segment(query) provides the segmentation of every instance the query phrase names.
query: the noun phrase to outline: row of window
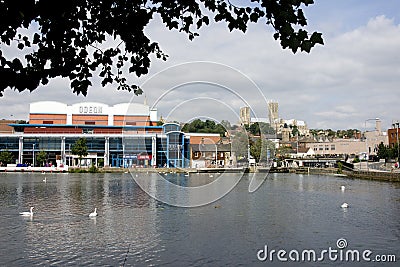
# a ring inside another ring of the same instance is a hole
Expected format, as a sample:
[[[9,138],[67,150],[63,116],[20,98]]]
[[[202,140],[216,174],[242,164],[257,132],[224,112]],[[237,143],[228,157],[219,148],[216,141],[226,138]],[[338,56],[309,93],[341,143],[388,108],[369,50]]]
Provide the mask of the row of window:
[[[318,147],[316,144],[314,147],[314,151],[321,150],[319,151],[323,151],[325,147],[325,150],[335,150],[335,145],[332,145],[328,146],[330,145],[320,146]]]

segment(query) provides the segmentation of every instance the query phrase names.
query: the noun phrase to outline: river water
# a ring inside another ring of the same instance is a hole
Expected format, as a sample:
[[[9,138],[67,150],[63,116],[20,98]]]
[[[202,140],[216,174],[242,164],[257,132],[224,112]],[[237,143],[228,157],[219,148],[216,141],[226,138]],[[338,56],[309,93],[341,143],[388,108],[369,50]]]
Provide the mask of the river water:
[[[217,202],[197,208],[182,208],[170,206],[154,200],[139,188],[130,174],[57,174],[1,173],[0,181],[0,266],[126,266],[349,266],[396,266],[400,260],[400,184],[348,179],[342,177],[286,174],[270,174],[260,188],[253,193],[248,193],[249,177],[245,175],[231,192]],[[331,257],[321,252],[330,248],[338,250],[336,255],[347,250],[372,251],[365,260],[355,261]],[[188,177],[180,174],[170,174],[169,179],[188,182],[192,179],[209,179],[207,174],[195,174]],[[316,250],[317,260],[300,257],[305,250]],[[377,263],[375,255],[388,259],[394,255],[397,262]],[[34,206],[34,216],[20,216],[19,212],[28,211],[30,206]],[[279,260],[276,253],[269,257],[271,250],[282,250],[287,252]],[[89,218],[88,214],[97,206],[97,218]],[[341,239],[348,244],[339,251],[337,241]],[[158,174],[140,174],[152,179]],[[345,202],[350,204],[346,210],[340,207]],[[346,190],[341,192],[340,186],[345,184]]]

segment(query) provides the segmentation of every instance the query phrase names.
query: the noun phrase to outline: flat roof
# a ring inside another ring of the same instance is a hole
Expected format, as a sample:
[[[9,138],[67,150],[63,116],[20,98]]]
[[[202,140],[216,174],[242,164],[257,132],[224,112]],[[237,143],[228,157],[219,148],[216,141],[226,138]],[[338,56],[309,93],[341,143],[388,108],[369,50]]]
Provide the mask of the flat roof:
[[[74,125],[56,124],[9,124],[9,126],[14,127],[33,127],[52,128],[56,127],[71,128],[103,128],[114,129],[118,128],[129,129],[144,129],[142,128],[151,129],[161,129],[164,127],[162,126],[130,126],[132,125],[126,126],[119,126],[99,125],[94,125],[78,124]]]

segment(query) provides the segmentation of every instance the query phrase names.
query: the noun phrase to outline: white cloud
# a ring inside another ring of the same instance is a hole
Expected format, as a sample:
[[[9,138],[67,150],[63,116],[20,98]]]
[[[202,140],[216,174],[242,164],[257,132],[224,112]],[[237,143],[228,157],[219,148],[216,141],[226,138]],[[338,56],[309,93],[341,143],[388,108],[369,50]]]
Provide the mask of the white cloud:
[[[170,57],[167,62],[153,60],[149,76],[138,79],[132,74],[130,80],[142,83],[157,72],[180,63],[195,61],[213,61],[233,67],[246,75],[260,87],[265,97],[279,101],[281,117],[305,120],[310,128],[361,128],[365,119],[378,117],[382,119],[384,127],[388,127],[393,119],[398,119],[399,109],[397,104],[400,94],[398,87],[400,83],[400,26],[395,23],[398,19],[382,15],[363,19],[367,21],[362,25],[346,32],[340,32],[343,28],[325,21],[324,28],[329,28],[329,34],[325,38],[325,46],[316,46],[310,54],[293,54],[280,48],[279,43],[273,40],[271,29],[264,25],[252,25],[246,34],[235,31],[230,33],[223,23],[214,24],[202,30],[199,37],[192,42],[182,33],[167,31],[156,19],[146,30]],[[15,116],[26,116],[30,102],[41,100],[57,100],[68,103],[74,103],[82,101],[95,101],[113,104],[124,102],[131,98],[132,93],[117,91],[113,88],[101,88],[98,84],[89,90],[87,98],[76,96],[68,89],[68,81],[56,80],[32,93],[17,93],[7,90],[4,97],[0,99],[0,104],[9,108],[0,110],[0,117],[9,117],[9,113]],[[265,102],[256,92],[251,83],[233,71],[229,73],[206,69],[204,74],[209,81],[218,81],[244,96],[257,113],[257,117],[268,117]],[[223,90],[205,86],[201,87],[184,86],[165,99],[159,111],[164,115],[182,102],[191,98],[206,97],[227,101],[229,107],[243,107],[242,101]],[[193,69],[181,67],[149,83],[145,83],[146,94],[150,104],[168,89],[182,81],[196,80],[199,74],[197,69]],[[212,104],[192,104],[180,113],[188,116],[188,111],[202,116],[205,111],[218,119],[229,119],[236,123],[236,119],[229,109],[221,111],[222,105],[218,105]],[[144,96],[133,98],[139,102],[143,102]],[[343,21],[340,25],[349,24],[351,21]],[[319,20],[324,23],[322,15]],[[352,16],[343,16],[348,19]],[[351,13],[351,9],[345,11]]]

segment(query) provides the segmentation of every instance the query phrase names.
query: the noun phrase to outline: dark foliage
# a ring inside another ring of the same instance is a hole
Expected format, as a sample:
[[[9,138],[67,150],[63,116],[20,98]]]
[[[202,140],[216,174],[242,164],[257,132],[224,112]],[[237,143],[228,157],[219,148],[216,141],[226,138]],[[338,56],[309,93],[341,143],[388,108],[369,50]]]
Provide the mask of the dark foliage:
[[[322,34],[315,32],[310,34],[304,29],[307,23],[302,7],[313,4],[313,0],[252,0],[244,6],[234,6],[227,0],[71,0],[65,1],[45,0],[0,0],[0,96],[7,87],[19,91],[29,90],[33,92],[40,84],[45,85],[52,79],[58,77],[68,78],[73,93],[86,95],[93,75],[99,72],[103,86],[114,83],[121,89],[132,91],[136,94],[140,94],[142,90],[135,85],[128,85],[123,74],[124,65],[138,77],[149,72],[151,54],[165,61],[168,56],[162,52],[158,44],[149,39],[145,32],[146,27],[157,14],[169,30],[174,29],[186,33],[191,40],[198,35],[197,30],[210,22],[209,13],[216,22],[225,21],[230,31],[236,29],[245,32],[249,23],[257,23],[260,19],[275,29],[273,36],[282,46],[295,52],[299,50],[309,52],[315,44],[323,44]],[[8,47],[20,49],[20,54],[15,57],[5,55]],[[105,42],[110,39],[115,41]]]
[[[199,119],[198,119],[186,124],[182,127],[182,131],[184,132],[199,133],[218,133],[222,136],[224,136],[227,129],[225,129],[223,125],[219,124],[216,124],[214,121],[210,120],[203,121]]]

